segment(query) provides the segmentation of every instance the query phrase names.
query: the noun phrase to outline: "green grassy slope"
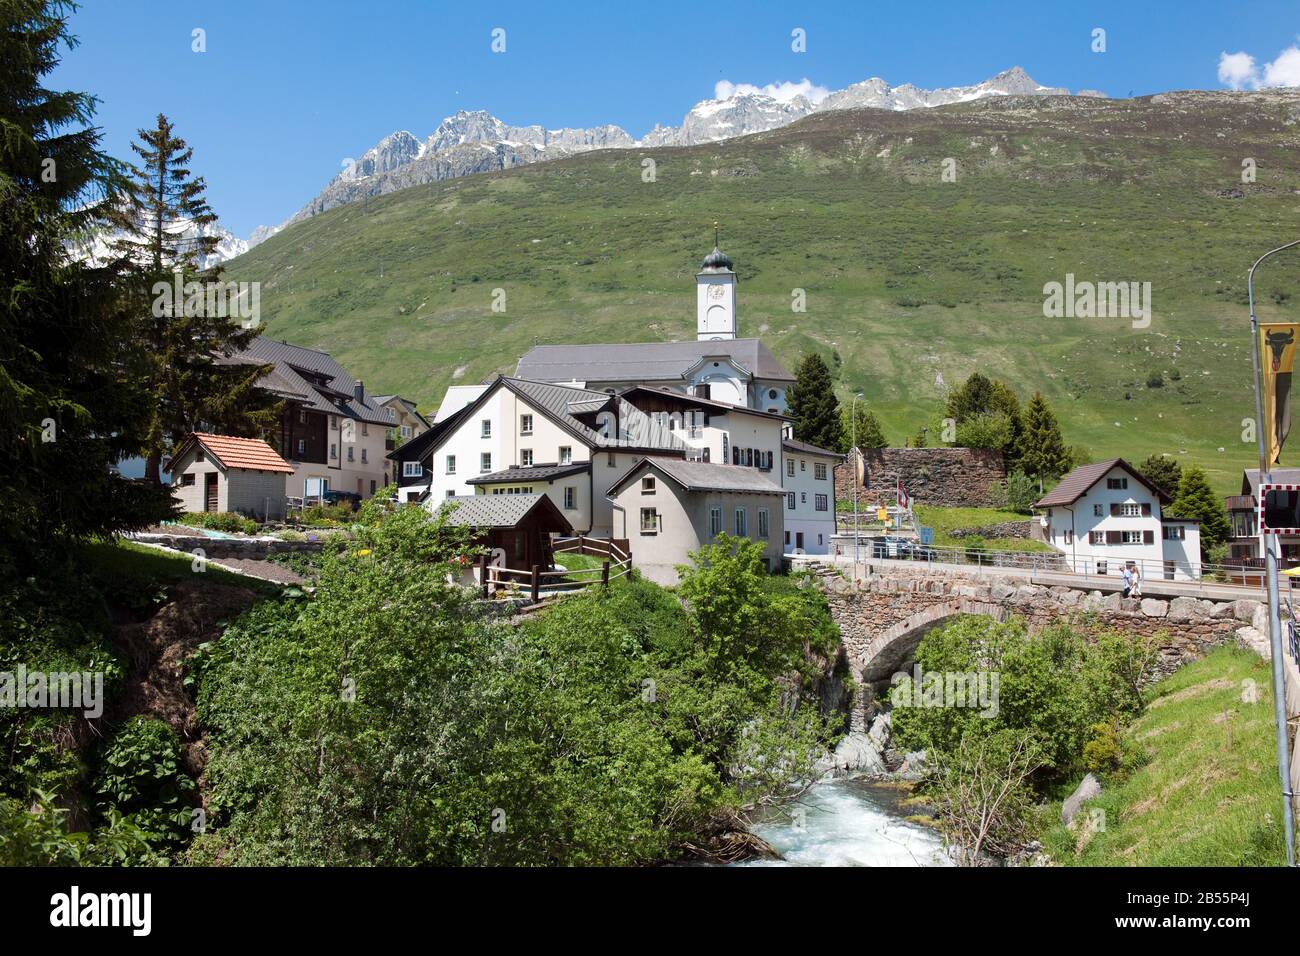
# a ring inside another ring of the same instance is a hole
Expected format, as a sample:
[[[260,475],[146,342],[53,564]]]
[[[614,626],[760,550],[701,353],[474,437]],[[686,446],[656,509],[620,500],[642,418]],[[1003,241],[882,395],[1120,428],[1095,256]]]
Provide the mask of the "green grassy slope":
[[[1075,835],[1058,826],[1044,839],[1054,858],[1064,865],[1111,866],[1201,866],[1284,865],[1285,859],[1281,822],[1281,794],[1275,753],[1270,667],[1267,661],[1248,651],[1225,647],[1183,668],[1157,686],[1150,709],[1125,732],[1127,745],[1147,755],[1149,761],[1119,785],[1105,784],[1101,797],[1089,805],[1105,809],[1105,826],[1077,853]],[[1251,680],[1259,691],[1256,703],[1243,702],[1243,682]]]
[[[842,356],[842,394],[861,390],[897,444],[939,411],[938,375],[950,386],[977,369],[1047,395],[1063,418],[1068,440],[1095,457],[1166,452],[1206,465],[1219,491],[1233,491],[1254,447],[1242,442],[1242,419],[1252,415],[1244,272],[1257,253],[1300,234],[1295,149],[1300,142],[1300,96],[1277,93],[1193,93],[1115,102],[1068,99],[980,103],[903,113],[852,111],[814,116],[781,130],[708,146],[606,152],[413,188],[329,212],[286,230],[228,265],[229,278],[262,281],[262,317],[271,336],[329,350],[376,391],[397,392],[430,407],[446,386],[512,370],[519,355],[534,343],[657,340],[694,336],[694,271],[712,243],[712,221],[722,222],[722,245],[738,264],[742,335],[760,335],[789,366],[809,348]],[[1082,281],[1151,281],[1155,317],[1146,330],[1119,319],[1045,319],[1042,285],[1071,273]],[[1296,316],[1299,258],[1263,274],[1260,289],[1269,316]],[[1258,182],[1240,184],[1242,157],[1256,159]],[[945,156],[957,160],[957,182],[940,181]],[[795,288],[807,290],[807,312],[790,310]],[[642,181],[642,158],[656,160],[656,182]],[[506,292],[506,313],[491,312],[495,287]],[[1151,371],[1164,372],[1165,388],[1146,387]]]

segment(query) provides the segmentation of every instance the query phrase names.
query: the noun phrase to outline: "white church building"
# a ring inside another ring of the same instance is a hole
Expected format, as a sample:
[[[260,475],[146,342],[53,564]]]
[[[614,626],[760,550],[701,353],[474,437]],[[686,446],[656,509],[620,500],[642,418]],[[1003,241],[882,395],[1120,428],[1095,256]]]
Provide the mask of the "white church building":
[[[650,577],[670,584],[690,551],[723,532],[762,541],[772,568],[790,552],[826,553],[835,525],[833,466],[842,458],[837,452],[793,441],[786,394],[795,379],[758,338],[737,338],[737,276],[731,259],[715,246],[696,275],[697,335],[695,341],[535,346],[518,361],[514,376],[500,376],[480,386],[449,388],[430,430],[393,452],[401,500],[423,500],[430,509],[464,495],[546,494],[579,534],[627,539],[634,561]]]

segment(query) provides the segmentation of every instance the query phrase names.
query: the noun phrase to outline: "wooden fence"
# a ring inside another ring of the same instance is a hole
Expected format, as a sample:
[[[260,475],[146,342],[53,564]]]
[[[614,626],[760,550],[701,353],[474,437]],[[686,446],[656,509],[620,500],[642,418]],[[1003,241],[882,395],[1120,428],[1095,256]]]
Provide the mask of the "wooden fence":
[[[528,589],[534,604],[546,596],[577,591],[597,584],[606,588],[610,582],[628,574],[632,568],[629,542],[625,539],[607,539],[578,536],[552,540],[553,554],[585,554],[603,559],[599,567],[568,570],[545,570],[539,565],[534,565],[528,570],[506,568],[489,564],[487,554],[480,558],[479,572],[483,597],[487,599],[494,589]]]

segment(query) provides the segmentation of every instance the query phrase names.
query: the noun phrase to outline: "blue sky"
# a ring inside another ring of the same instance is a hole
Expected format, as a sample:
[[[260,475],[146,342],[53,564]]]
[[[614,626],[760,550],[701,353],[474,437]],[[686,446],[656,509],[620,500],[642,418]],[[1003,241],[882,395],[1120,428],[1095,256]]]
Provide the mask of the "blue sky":
[[[1219,54],[1246,52],[1263,67],[1298,42],[1300,7],[1295,1],[1253,0],[1248,4],[1205,2],[980,3],[927,0],[925,4],[651,2],[454,4],[429,0],[225,0],[87,0],[71,24],[82,45],[67,54],[52,84],[96,93],[109,152],[126,157],[134,131],[165,111],[195,150],[194,168],[207,179],[210,201],[224,224],[238,235],[289,217],[338,171],[341,163],[399,128],[425,138],[444,116],[460,109],[487,109],[507,122],[555,127],[616,123],[638,137],[657,123],[676,125],[695,102],[711,96],[718,81],[760,85],[805,79],[834,90],[872,76],[929,87],[971,84],[1017,64],[1045,85],[1099,89],[1115,97],[1189,88],[1219,88]],[[806,30],[807,53],[791,52],[791,30]],[[491,52],[491,30],[506,30],[506,53]],[[1092,30],[1106,29],[1106,53],[1091,52]],[[207,52],[191,51],[193,29],[206,30]]]

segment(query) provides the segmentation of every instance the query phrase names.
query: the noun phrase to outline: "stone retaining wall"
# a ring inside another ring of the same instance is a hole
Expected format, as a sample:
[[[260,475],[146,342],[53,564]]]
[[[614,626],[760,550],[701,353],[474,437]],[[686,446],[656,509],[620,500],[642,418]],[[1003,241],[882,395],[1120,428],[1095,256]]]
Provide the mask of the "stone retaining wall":
[[[315,552],[321,550],[321,541],[287,541],[271,538],[220,538],[159,534],[136,534],[130,539],[140,543],[153,544],[189,553],[200,548],[207,559],[237,558],[254,559],[265,559],[276,554],[296,552]]]
[[[955,529],[948,532],[951,537],[960,539],[969,537],[994,538],[1037,539],[1041,536],[1036,533],[1036,528],[1041,528],[1041,524],[1033,519],[1007,521],[978,527]]]
[[[940,447],[936,448],[900,448],[868,449],[863,452],[865,471],[864,482],[859,491],[878,495],[892,502],[898,480],[902,479],[905,489],[914,501],[922,504],[964,507],[984,507],[996,504],[991,486],[1005,482],[1006,474],[1001,454],[994,450]],[[839,501],[852,498],[855,469],[855,459],[851,456],[834,469],[836,497]]]

